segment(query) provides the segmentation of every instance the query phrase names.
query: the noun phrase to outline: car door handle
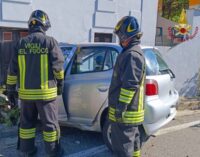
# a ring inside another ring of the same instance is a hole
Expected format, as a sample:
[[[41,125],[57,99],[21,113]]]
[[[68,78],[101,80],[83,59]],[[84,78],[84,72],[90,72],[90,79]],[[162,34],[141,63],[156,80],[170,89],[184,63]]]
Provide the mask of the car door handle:
[[[100,92],[104,92],[108,91],[108,87],[106,86],[99,86],[98,89]]]

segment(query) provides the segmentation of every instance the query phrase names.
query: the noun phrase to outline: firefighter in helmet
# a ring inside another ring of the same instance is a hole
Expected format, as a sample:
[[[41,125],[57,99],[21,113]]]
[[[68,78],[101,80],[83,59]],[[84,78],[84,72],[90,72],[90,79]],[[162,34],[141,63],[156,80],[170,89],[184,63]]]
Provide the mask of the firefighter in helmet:
[[[111,136],[112,146],[114,154],[118,157],[140,157],[140,135],[138,127],[143,123],[144,119],[144,92],[145,70],[145,58],[140,46],[140,41],[142,34],[140,31],[139,25],[136,18],[132,16],[125,16],[118,22],[115,28],[114,33],[118,36],[120,44],[123,48],[122,52],[118,57],[115,65],[109,90],[109,114],[108,116],[111,123]]]
[[[25,157],[30,157],[36,155],[37,149],[35,145],[36,128],[36,124],[38,116],[39,115],[42,124],[43,138],[45,145],[45,149],[48,157],[61,157],[63,153],[60,144],[60,130],[58,122],[58,104],[56,103],[56,99],[57,95],[61,95],[63,87],[63,83],[64,73],[63,68],[64,58],[56,40],[52,37],[46,35],[45,33],[51,26],[48,16],[44,11],[38,10],[34,10],[31,15],[28,22],[29,31],[29,35],[20,39],[15,47],[15,51],[10,64],[9,67],[7,79],[7,83],[8,97],[11,103],[11,104],[15,104],[11,101],[13,101],[16,94],[16,85],[17,83],[18,96],[21,101],[20,116],[19,136],[21,155]]]

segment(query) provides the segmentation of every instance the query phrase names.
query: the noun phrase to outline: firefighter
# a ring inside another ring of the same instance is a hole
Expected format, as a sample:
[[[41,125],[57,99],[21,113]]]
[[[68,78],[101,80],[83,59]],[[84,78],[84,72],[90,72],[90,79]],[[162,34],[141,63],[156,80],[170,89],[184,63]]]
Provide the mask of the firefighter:
[[[145,69],[145,62],[144,55],[139,45],[142,34],[139,27],[138,23],[135,17],[129,16],[125,16],[118,22],[115,28],[114,32],[118,37],[121,45],[123,49],[121,55],[120,53],[118,57],[114,69],[110,87],[109,90],[109,119],[111,123],[111,137],[112,147],[114,154],[118,157],[140,157],[140,135],[138,127],[143,123],[144,117],[144,102],[143,104],[144,96],[144,91]]]
[[[58,121],[58,104],[56,103],[56,99],[57,95],[61,95],[63,88],[63,83],[64,73],[63,68],[64,58],[56,40],[52,37],[46,35],[45,32],[51,27],[49,19],[47,14],[40,10],[34,10],[31,15],[28,22],[29,31],[29,35],[20,39],[15,48],[15,51],[10,64],[9,67],[7,79],[7,83],[8,97],[11,103],[14,104],[13,99],[14,101],[16,90],[16,83],[18,88],[18,95],[21,102],[20,107],[20,120],[19,137],[20,145],[19,147],[21,151],[20,154],[25,157],[29,157],[33,156],[37,154],[37,148],[34,142],[36,134],[36,124],[38,116],[39,115],[42,125],[43,134],[43,138],[45,145],[45,149],[48,157],[61,157],[64,152],[60,145],[60,131]]]

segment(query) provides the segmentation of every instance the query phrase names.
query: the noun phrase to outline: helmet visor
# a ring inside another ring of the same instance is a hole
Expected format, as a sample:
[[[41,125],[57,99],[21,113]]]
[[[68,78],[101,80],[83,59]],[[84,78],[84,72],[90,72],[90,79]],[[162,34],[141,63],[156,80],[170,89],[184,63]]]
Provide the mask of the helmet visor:
[[[120,42],[122,42],[127,39],[126,33],[125,35],[121,30],[119,30],[116,32],[115,33],[118,37]]]

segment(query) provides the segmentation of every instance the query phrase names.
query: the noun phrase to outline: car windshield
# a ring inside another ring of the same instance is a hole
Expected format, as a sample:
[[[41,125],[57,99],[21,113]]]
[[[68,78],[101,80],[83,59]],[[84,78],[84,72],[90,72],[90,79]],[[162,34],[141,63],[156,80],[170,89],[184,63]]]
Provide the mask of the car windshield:
[[[146,74],[149,75],[158,75],[168,73],[169,68],[165,61],[162,58],[160,54],[157,50],[153,49],[143,49],[145,55],[146,67]]]

